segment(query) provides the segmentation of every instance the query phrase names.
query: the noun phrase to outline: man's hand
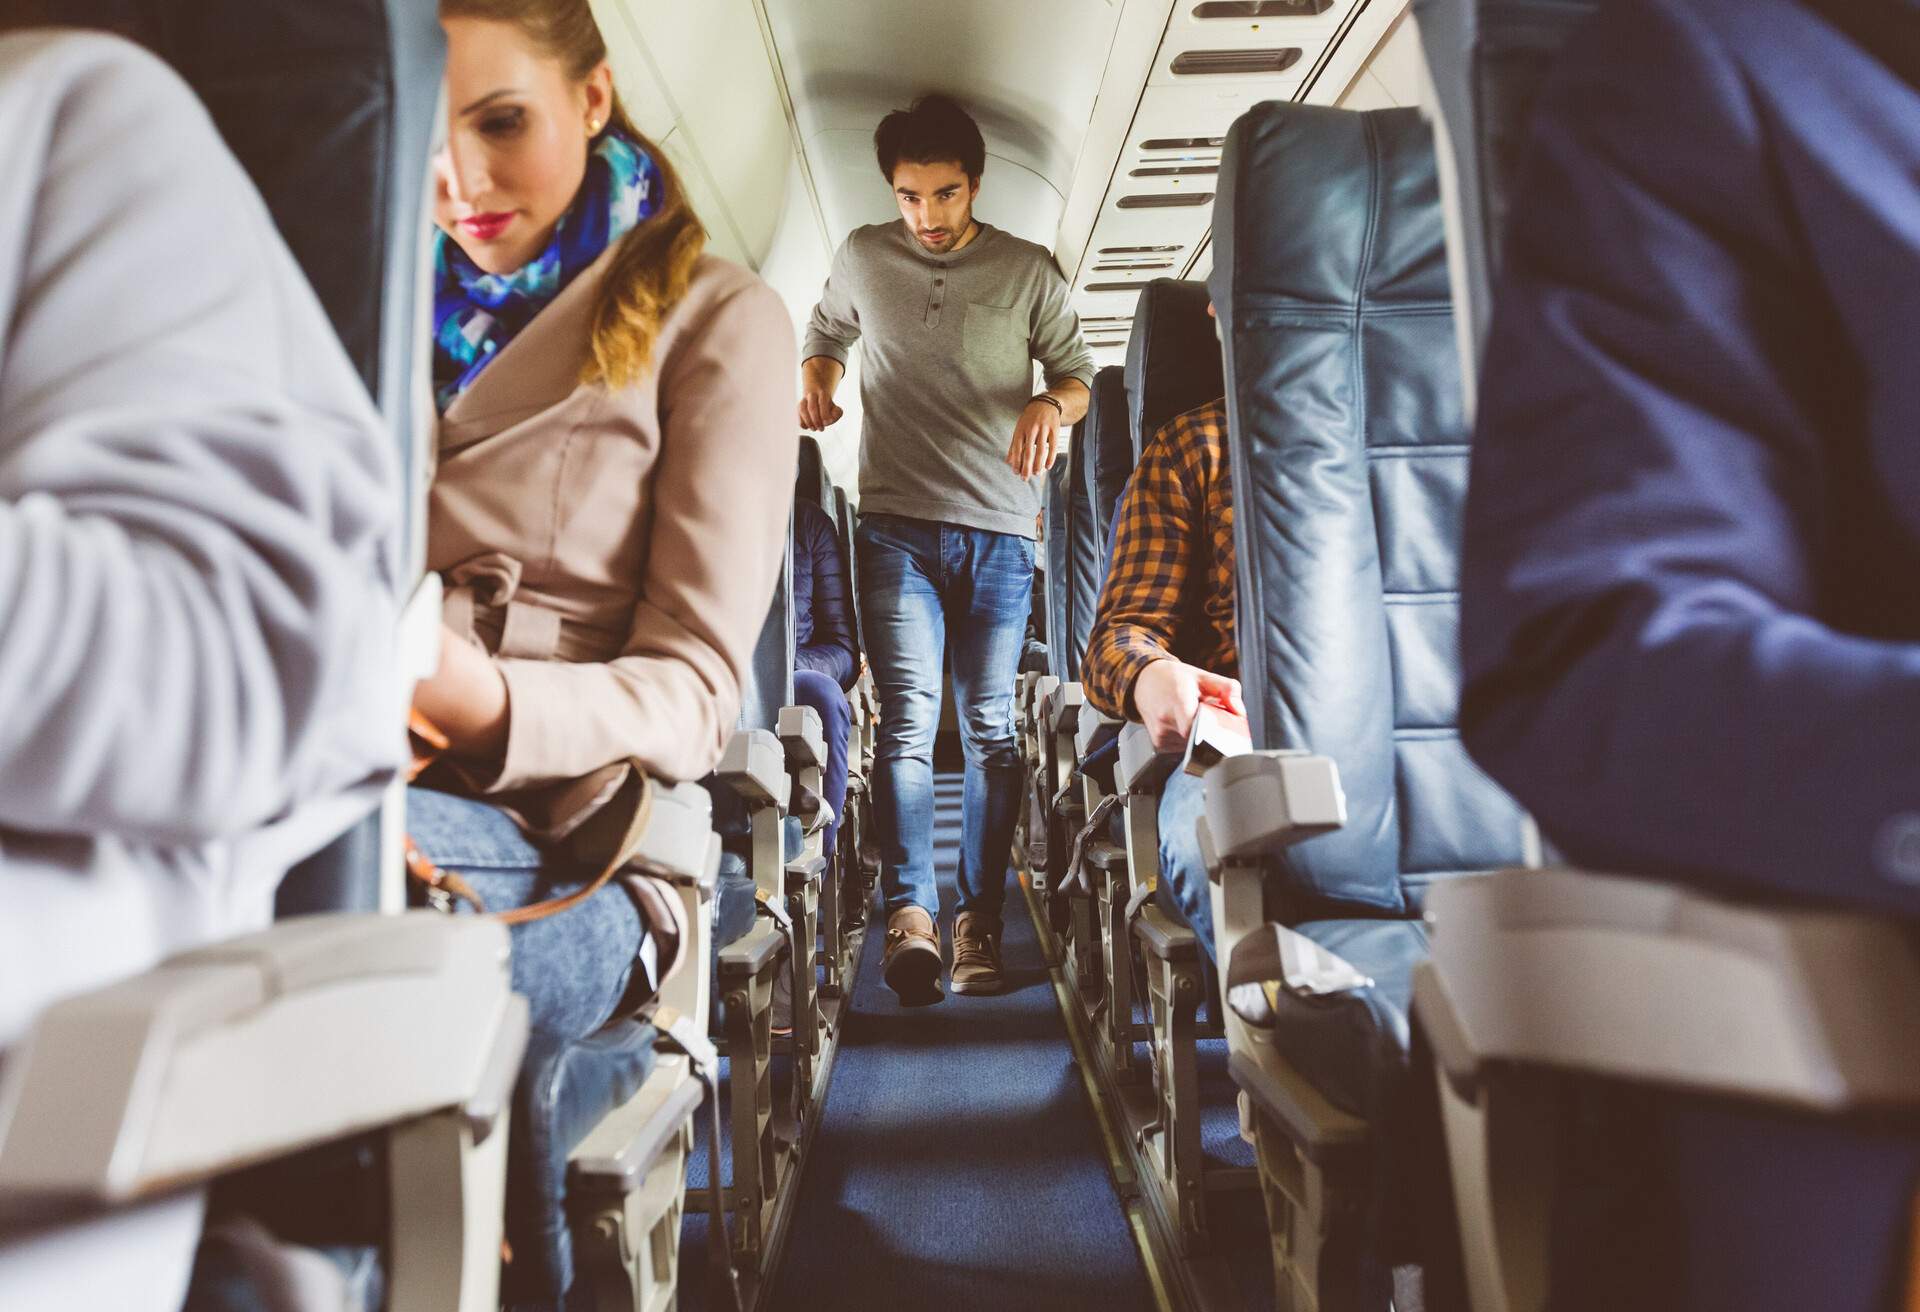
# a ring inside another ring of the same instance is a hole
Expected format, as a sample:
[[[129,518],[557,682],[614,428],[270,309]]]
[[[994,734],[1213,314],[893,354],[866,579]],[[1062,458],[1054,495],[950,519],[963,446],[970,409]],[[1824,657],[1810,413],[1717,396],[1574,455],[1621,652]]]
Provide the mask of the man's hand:
[[[798,418],[801,428],[812,431],[821,431],[841,419],[844,412],[833,400],[834,394],[845,373],[844,365],[830,356],[813,356],[802,362],[801,396],[798,407]]]
[[[1225,701],[1238,714],[1245,715],[1239,682],[1166,657],[1147,665],[1137,677],[1133,692],[1134,706],[1142,724],[1148,729],[1156,751],[1167,755],[1185,750],[1203,693]]]
[[[1016,426],[1006,459],[1011,468],[1023,478],[1031,478],[1051,467],[1056,457],[1062,416],[1059,408],[1045,401],[1033,400],[1024,408]]]
[[[508,690],[498,667],[483,649],[443,625],[440,664],[434,675],[416,686],[413,705],[446,736],[455,755],[484,760],[498,759],[505,747],[508,724]]]
[[[799,402],[798,413],[800,427],[812,431],[820,431],[840,420],[845,412],[834,402],[831,391],[811,391],[804,392]]]

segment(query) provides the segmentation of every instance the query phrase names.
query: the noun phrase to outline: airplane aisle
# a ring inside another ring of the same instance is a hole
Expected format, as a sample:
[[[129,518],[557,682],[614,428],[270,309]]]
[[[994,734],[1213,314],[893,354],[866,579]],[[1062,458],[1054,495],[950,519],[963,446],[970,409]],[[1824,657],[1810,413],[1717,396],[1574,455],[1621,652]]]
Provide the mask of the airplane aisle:
[[[870,933],[817,1144],[805,1170],[784,1263],[767,1306],[794,1309],[912,1307],[917,1312],[1004,1310],[1148,1312],[1156,1303],[1128,1222],[1112,1186],[1082,1076],[1075,1065],[1042,953],[1019,888],[1010,882],[1003,953],[1009,988],[997,998],[949,996],[933,1008],[902,1008],[880,977],[884,933]],[[961,776],[951,772],[936,778],[935,854],[949,926],[959,840]]]

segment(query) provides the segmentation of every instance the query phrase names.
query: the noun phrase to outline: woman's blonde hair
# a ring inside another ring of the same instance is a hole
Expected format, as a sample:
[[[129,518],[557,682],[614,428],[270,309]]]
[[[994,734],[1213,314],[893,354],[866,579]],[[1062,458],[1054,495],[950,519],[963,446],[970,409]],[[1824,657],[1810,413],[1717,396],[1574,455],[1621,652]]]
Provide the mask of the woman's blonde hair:
[[[604,381],[612,387],[627,386],[648,372],[661,321],[686,293],[695,264],[705,247],[707,234],[688,202],[683,184],[662,150],[637,131],[615,92],[605,130],[619,130],[638,142],[657,164],[664,186],[657,210],[622,240],[603,285],[593,319],[590,360],[583,373],[583,381]],[[558,59],[571,79],[583,82],[607,57],[606,45],[587,0],[439,0],[439,16],[510,22],[550,57]]]

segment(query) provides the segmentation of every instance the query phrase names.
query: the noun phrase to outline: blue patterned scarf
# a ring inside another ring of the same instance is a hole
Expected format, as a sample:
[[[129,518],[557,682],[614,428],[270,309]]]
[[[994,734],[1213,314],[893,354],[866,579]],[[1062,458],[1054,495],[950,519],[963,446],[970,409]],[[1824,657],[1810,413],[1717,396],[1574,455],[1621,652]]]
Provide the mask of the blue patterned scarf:
[[[512,272],[494,275],[480,270],[444,231],[435,240],[434,383],[439,410],[444,413],[506,345],[581,272],[591,265],[605,250],[657,210],[665,185],[653,158],[630,138],[611,130],[604,132],[589,157],[582,191],[559,221],[547,247],[531,262]]]

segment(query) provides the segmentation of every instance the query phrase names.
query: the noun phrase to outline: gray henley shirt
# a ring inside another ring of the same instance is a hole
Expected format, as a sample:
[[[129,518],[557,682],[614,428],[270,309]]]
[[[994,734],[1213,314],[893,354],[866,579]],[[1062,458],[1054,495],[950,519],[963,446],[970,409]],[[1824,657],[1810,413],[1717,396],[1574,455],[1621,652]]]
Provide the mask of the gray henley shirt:
[[[802,357],[826,356],[845,364],[854,342],[862,342],[861,403],[864,415],[860,462],[860,509],[1034,538],[1042,479],[1024,480],[1005,463],[1015,424],[1033,390],[1033,361],[1040,361],[1049,388],[1072,378],[1092,387],[1093,362],[1069,299],[1069,289],[1045,248],[983,223],[971,243],[940,256],[923,250],[900,221],[857,228],[834,256],[830,277],[808,326]]]

